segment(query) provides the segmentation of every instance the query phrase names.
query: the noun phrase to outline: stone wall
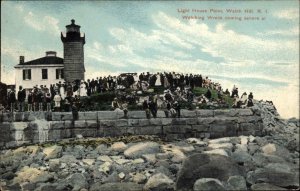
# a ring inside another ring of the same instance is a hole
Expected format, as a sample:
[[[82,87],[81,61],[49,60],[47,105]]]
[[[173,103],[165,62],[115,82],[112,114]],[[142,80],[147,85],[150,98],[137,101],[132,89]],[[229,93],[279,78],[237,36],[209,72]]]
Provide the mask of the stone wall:
[[[83,112],[79,112],[78,120],[73,120],[72,112],[18,112],[13,114],[9,113],[2,114],[0,120],[0,148],[13,147],[28,144],[45,142],[50,141],[55,141],[67,138],[74,138],[78,133],[85,137],[97,137],[112,136],[135,135],[157,135],[169,140],[191,137],[208,138],[215,138],[228,136],[251,135],[261,136],[262,130],[262,119],[259,113],[254,112],[250,109],[231,109],[229,110],[197,110],[193,111],[185,110],[181,110],[181,118],[166,118],[163,111],[158,111],[157,118],[147,119],[144,111],[128,111],[128,118],[124,118],[123,112],[111,111]]]

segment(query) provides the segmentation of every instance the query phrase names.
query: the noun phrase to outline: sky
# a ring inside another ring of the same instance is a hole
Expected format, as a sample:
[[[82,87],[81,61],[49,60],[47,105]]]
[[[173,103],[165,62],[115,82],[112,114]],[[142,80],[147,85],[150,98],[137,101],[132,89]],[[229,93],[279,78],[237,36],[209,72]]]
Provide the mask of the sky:
[[[118,74],[124,72],[156,72],[171,71],[186,73],[202,74],[221,84],[223,88],[231,90],[234,85],[238,86],[240,93],[247,92],[253,92],[255,100],[272,100],[283,118],[299,117],[299,0],[287,1],[156,1],[43,1],[1,1],[1,81],[10,84],[15,84],[14,66],[18,64],[19,56],[25,56],[25,62],[45,56],[45,52],[51,50],[56,51],[58,57],[63,57],[63,45],[60,39],[60,33],[65,31],[65,26],[71,23],[70,19],[75,19],[75,23],[81,26],[81,32],[86,34],[86,42],[84,49],[84,59],[87,79],[110,74]],[[249,20],[249,17],[258,17],[260,20]],[[223,19],[209,19],[210,16]],[[233,14],[229,9],[237,11]],[[185,9],[190,11],[184,13]]]

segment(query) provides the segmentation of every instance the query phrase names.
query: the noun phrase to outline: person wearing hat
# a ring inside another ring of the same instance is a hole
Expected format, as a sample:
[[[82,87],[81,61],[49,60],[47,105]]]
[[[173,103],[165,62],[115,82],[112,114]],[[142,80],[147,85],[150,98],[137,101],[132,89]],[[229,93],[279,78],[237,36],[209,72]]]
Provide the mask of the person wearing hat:
[[[10,103],[10,111],[13,112],[14,112],[14,111],[15,106],[16,98],[15,92],[13,87],[10,92],[8,94],[8,103]]]
[[[29,91],[29,93],[27,97],[28,111],[31,112],[32,111],[33,97],[33,91]]]
[[[180,113],[181,108],[179,103],[176,101],[175,101],[173,105],[173,107],[175,110],[178,118],[180,118],[181,114]],[[175,116],[176,116],[176,115],[175,114]]]
[[[38,100],[37,95],[38,91],[37,93],[37,88],[38,87],[34,86],[32,96],[33,107],[33,111],[36,111],[38,106]]]
[[[47,110],[48,112],[51,111],[51,102],[52,98],[51,100],[51,95],[48,89],[47,91],[46,89],[45,98],[47,106]]]
[[[18,102],[18,108],[19,112],[23,112],[24,110],[24,104],[26,96],[25,88],[24,90],[21,85],[20,87],[19,85],[19,90],[17,94]]]

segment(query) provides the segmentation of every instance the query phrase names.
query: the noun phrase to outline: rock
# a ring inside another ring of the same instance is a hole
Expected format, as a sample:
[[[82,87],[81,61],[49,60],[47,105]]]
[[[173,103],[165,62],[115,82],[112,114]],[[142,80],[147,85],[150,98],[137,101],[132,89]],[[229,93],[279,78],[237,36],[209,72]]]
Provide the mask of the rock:
[[[11,180],[12,179],[15,177],[15,174],[12,172],[9,171],[1,175],[1,179]]]
[[[107,174],[110,172],[111,164],[110,162],[105,162],[101,165],[100,166],[98,170],[101,172],[103,172]]]
[[[299,172],[295,172],[291,171],[291,169],[287,164],[277,163],[270,163],[263,168],[259,168],[254,171],[251,171],[247,173],[247,182],[254,184],[263,182],[272,184],[277,186],[284,187],[290,187],[288,186],[295,187],[299,187]]]
[[[175,163],[181,163],[185,158],[186,160],[186,157],[184,153],[180,150],[176,148],[175,147],[172,151],[173,157],[171,159],[172,162]]]
[[[68,164],[72,163],[76,163],[77,161],[77,159],[72,155],[64,155],[59,159],[61,163],[67,163],[65,164],[69,163]]]
[[[270,143],[262,147],[262,150],[264,154],[272,155],[276,155],[284,158],[289,158],[290,156],[290,155],[289,151],[285,148],[276,144],[270,144]]]
[[[238,151],[233,152],[231,156],[231,158],[235,161],[239,163],[243,163],[251,161],[252,159],[251,154],[250,156],[247,152],[238,150]]]
[[[248,143],[248,137],[246,136],[241,136],[239,137],[241,141],[241,143],[239,144],[243,145],[247,145]]]
[[[193,190],[196,191],[204,191],[202,190],[208,191],[212,191],[225,190],[224,186],[223,185],[218,179],[210,178],[200,178],[202,179],[198,179],[195,183],[193,187]]]
[[[143,183],[145,183],[145,182],[147,178],[144,174],[140,173],[138,173],[134,175],[133,176],[132,178],[133,182],[140,184]]]
[[[127,149],[124,151],[124,155],[129,158],[136,158],[140,157],[145,154],[154,154],[159,152],[160,151],[159,144],[154,142],[142,142],[131,146]]]
[[[83,139],[84,138],[83,135],[79,134],[76,134],[76,138],[79,139]]]
[[[34,181],[37,177],[43,173],[43,172],[39,170],[36,168],[31,168],[27,166],[24,167],[19,171],[15,174],[17,175],[13,180],[14,183],[29,182],[34,182]]]
[[[113,151],[122,152],[127,148],[127,145],[123,142],[115,142],[111,147],[111,148]]]
[[[259,184],[255,184],[251,186],[251,190],[256,191],[264,191],[269,190],[280,191],[289,190],[281,187],[280,187],[267,183],[257,183]]]
[[[143,158],[148,162],[153,164],[154,163],[157,161],[156,156],[155,154],[146,154],[142,155],[142,157]]]
[[[120,179],[124,179],[125,178],[125,174],[122,172],[118,174],[118,175]]]
[[[139,184],[129,182],[113,183],[109,183],[101,184],[101,182],[96,182],[98,183],[94,183],[90,188],[90,191],[139,191],[143,190],[143,186]]]
[[[110,151],[111,152],[110,148],[107,147],[107,145],[102,144],[98,146],[97,146],[95,150],[96,151],[101,155],[109,155]]]
[[[240,150],[241,151],[248,152],[248,145],[242,144],[244,145],[241,144],[237,144],[235,145],[236,149],[234,150]]]
[[[217,144],[226,143],[230,143],[239,144],[240,142],[240,138],[236,137],[222,137],[224,138],[213,139],[208,141],[209,144]]]
[[[44,172],[42,173],[38,176],[32,181],[30,182],[35,183],[41,183],[48,182],[52,180],[53,180],[54,176],[53,175],[48,173],[49,172]]]
[[[214,149],[222,149],[231,151],[233,146],[232,143],[211,143],[213,144],[209,144],[208,147]]]
[[[45,160],[53,159],[56,158],[60,158],[62,153],[62,146],[55,145],[53,146],[44,148],[43,151],[44,154],[46,155]]]
[[[102,155],[100,156],[96,159],[104,162],[111,162],[109,163],[113,162],[109,156],[105,155]]]
[[[49,171],[52,172],[56,172],[60,170],[60,160],[58,159],[50,159],[49,162]]]
[[[229,177],[229,178],[227,182],[230,190],[247,190],[246,182],[243,176],[233,176]]]
[[[121,165],[128,163],[132,162],[131,161],[131,160],[121,158],[117,158],[113,160],[118,164]]]
[[[83,188],[87,188],[88,183],[87,185],[86,177],[79,173],[74,173],[76,174],[73,174],[66,179],[66,182],[67,184],[72,186],[73,188],[73,190],[79,190]]]
[[[215,150],[206,151],[202,152],[206,154],[211,154],[216,155],[214,154],[222,155],[228,157],[228,156],[227,152],[223,149],[213,149]]]
[[[156,158],[160,160],[164,160],[168,159],[172,157],[172,154],[168,153],[157,153],[156,156]]]
[[[105,183],[110,183],[119,182],[120,179],[118,173],[117,172],[113,172],[107,177],[106,177],[102,180],[104,184]]]
[[[140,164],[146,162],[141,158],[136,158],[138,159],[134,159],[132,162],[132,164]]]
[[[168,191],[169,190],[173,190],[173,186],[174,182],[170,178],[165,175],[161,173],[159,173],[150,177],[146,184],[144,185],[144,189],[145,191],[160,190],[164,190]]]
[[[95,159],[82,159],[82,161],[83,163],[88,165],[91,166],[95,163]]]
[[[249,137],[249,143],[251,143],[255,141],[255,137],[251,135]]]
[[[266,165],[270,163],[285,163],[286,161],[282,158],[278,156],[273,155],[269,155],[262,153],[255,153],[252,158],[254,162],[257,165],[255,166],[264,167]]]
[[[195,154],[188,157],[183,163],[182,167],[177,175],[177,179],[176,186],[177,190],[191,190],[194,184],[197,179],[206,178],[213,178],[218,179],[222,181],[227,181],[230,176],[239,175],[242,173],[237,164],[228,157],[222,155],[214,154]]]
[[[200,139],[194,138],[188,138],[187,141],[189,144],[194,144],[198,146],[202,146],[200,147],[204,146],[207,146],[207,142],[201,141]]]

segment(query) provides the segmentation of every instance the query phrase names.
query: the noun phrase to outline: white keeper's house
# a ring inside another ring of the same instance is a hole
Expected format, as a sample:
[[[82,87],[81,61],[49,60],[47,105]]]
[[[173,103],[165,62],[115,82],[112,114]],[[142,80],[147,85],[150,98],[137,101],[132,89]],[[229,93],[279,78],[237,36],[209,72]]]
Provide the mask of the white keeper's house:
[[[26,89],[32,90],[33,86],[39,85],[38,86],[42,85],[47,87],[48,89],[50,86],[50,84],[55,84],[60,82],[58,81],[64,82],[64,67],[63,58],[57,57],[55,51],[47,51],[45,56],[37,59],[26,62],[25,61],[24,56],[20,56],[20,60],[18,65],[15,66],[16,86],[16,90],[18,90],[19,86],[21,86]]]
[[[18,90],[20,85],[27,90],[31,90],[36,84],[39,88],[42,85],[50,89],[50,85],[52,84],[67,82],[72,82],[75,80],[84,80],[85,69],[84,64],[84,54],[85,34],[80,32],[80,26],[75,24],[75,20],[73,18],[70,25],[66,25],[66,33],[61,33],[61,40],[63,44],[64,52],[64,58],[57,57],[56,52],[54,51],[47,51],[45,56],[37,59],[25,62],[25,56],[20,56],[19,64],[15,66],[15,80],[16,90]]]

